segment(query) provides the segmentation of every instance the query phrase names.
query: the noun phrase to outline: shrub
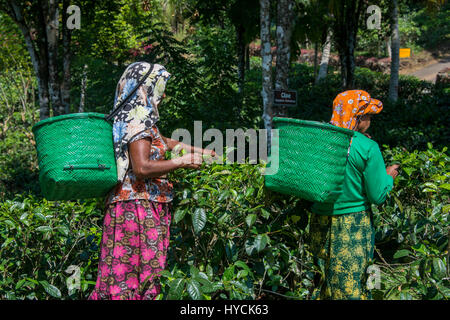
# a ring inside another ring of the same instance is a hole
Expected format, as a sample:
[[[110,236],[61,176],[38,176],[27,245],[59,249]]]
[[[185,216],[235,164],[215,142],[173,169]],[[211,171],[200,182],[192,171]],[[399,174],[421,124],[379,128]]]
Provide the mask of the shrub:
[[[323,272],[314,263],[307,241],[310,203],[291,197],[273,193],[264,188],[263,179],[259,172],[260,165],[216,164],[202,167],[199,172],[182,170],[172,173],[170,178],[175,182],[176,192],[172,221],[168,268],[161,275],[162,292],[158,299],[315,299],[319,290],[313,278]],[[402,169],[389,198],[383,206],[373,207],[376,232],[376,247],[375,262],[381,269],[381,287],[372,294],[377,299],[450,299],[448,264],[449,226],[449,183],[447,150],[437,151],[430,145],[428,150],[408,152],[400,148],[386,149],[384,153],[388,163],[397,162],[402,163]],[[86,299],[93,288],[97,274],[97,263],[103,213],[101,199],[77,202],[52,202],[32,196],[18,196],[13,200],[4,201],[0,206],[0,298],[23,299]],[[64,271],[72,264],[80,268],[81,288],[68,293],[66,281],[71,276]]]
[[[450,122],[448,110],[449,93],[442,87],[408,76],[401,76],[399,84],[399,99],[397,103],[388,102],[389,75],[371,71],[365,68],[356,68],[356,87],[369,92],[371,96],[382,101],[384,105],[383,111],[378,115],[372,118],[372,123],[368,133],[380,144],[385,144],[391,147],[402,146],[411,151],[415,149],[426,150],[428,141],[439,148],[447,146],[450,138],[450,131],[446,123]],[[337,94],[341,92],[339,74],[329,74],[327,78],[318,85],[313,85],[312,68],[302,65],[297,65],[293,72],[291,86],[298,91],[298,107],[289,110],[289,116],[302,119],[329,122],[332,110],[332,103]]]
[[[374,222],[377,227],[376,238],[380,266],[382,267],[383,287],[377,294],[379,298],[402,299],[450,299],[449,257],[450,217],[449,192],[450,188],[449,179],[449,159],[446,147],[441,151],[435,150],[430,143],[427,150],[423,152],[406,152],[400,148],[388,149],[384,152],[388,162],[393,162],[401,164],[401,173],[398,178],[387,202],[378,210],[374,207]]]
[[[308,216],[298,213],[297,200],[268,192],[263,186],[263,177],[259,172],[261,166],[232,164],[204,167],[200,173],[183,171],[177,172],[175,179],[179,181],[174,214],[172,232],[173,236],[170,269],[163,273],[165,296],[171,299],[189,298],[194,299],[255,299],[268,295],[274,299],[280,294],[300,298],[310,297],[313,290],[312,281],[315,270],[302,239]]]
[[[102,221],[101,202],[93,200],[82,202],[53,202],[31,196],[18,195],[14,200],[6,200],[0,204],[0,299],[46,299],[51,298],[74,299],[86,298],[96,279],[98,246],[100,239],[100,225]],[[70,265],[79,266],[81,281],[80,290],[67,291],[66,282],[70,275],[65,272]]]

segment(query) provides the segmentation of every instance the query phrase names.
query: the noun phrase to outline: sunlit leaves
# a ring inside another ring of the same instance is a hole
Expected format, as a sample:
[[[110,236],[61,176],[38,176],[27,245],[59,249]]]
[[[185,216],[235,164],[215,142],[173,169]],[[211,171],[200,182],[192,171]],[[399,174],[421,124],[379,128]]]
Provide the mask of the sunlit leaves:
[[[207,219],[205,210],[202,208],[196,208],[192,216],[192,222],[194,229],[195,233],[199,233],[205,227]]]

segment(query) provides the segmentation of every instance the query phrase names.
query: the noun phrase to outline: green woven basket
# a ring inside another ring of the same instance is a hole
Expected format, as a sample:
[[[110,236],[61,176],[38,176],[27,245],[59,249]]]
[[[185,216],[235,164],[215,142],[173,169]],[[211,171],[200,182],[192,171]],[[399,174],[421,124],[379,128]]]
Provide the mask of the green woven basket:
[[[354,131],[319,122],[285,118],[273,118],[274,127],[279,130],[279,168],[275,174],[265,176],[265,186],[274,191],[299,197],[310,201],[331,203],[335,201],[342,191],[348,151]],[[269,157],[269,169],[273,162]],[[270,153],[274,154],[275,144]]]
[[[112,135],[112,124],[105,119],[105,115],[97,113],[76,113],[49,118],[35,124],[32,130],[35,137],[40,171],[39,178],[42,193],[48,200],[70,200],[105,196],[107,192],[117,184],[117,174]]]

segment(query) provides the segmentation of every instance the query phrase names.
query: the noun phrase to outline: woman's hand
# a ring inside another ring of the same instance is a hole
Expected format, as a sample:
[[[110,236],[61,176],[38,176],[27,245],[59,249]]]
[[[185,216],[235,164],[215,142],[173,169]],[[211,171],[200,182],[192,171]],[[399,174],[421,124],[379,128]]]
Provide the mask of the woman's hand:
[[[394,179],[398,176],[398,168],[401,166],[397,164],[394,165],[390,166],[386,168],[386,171],[388,175],[392,176],[393,180]]]
[[[153,178],[160,177],[179,168],[189,168],[198,169],[202,162],[202,158],[200,154],[195,155],[191,154],[188,154],[182,157],[169,160],[150,160],[150,155],[152,143],[150,139],[140,139],[129,144],[129,150],[130,154],[131,166],[135,175],[138,180],[142,180],[148,178]]]
[[[216,154],[214,150],[206,149],[202,149],[202,151],[203,155],[207,155],[213,157],[213,158],[216,157]]]
[[[175,153],[179,153],[181,150],[185,150],[188,153],[196,153],[205,155],[210,156],[213,158],[217,156],[217,155],[214,150],[206,149],[199,148],[194,146],[188,145],[173,139],[162,136],[163,139],[168,147],[170,151],[175,151]]]
[[[171,161],[174,161],[180,168],[199,169],[202,163],[203,159],[202,160],[202,155],[197,153],[189,153],[177,158],[176,158]]]

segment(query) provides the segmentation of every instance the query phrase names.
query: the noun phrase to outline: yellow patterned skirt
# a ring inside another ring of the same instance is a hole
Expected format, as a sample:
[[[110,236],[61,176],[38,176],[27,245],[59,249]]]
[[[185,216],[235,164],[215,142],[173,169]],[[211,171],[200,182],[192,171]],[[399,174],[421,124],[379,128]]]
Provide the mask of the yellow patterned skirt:
[[[315,255],[316,261],[323,273],[322,277],[319,281],[320,291],[319,299],[346,300],[365,300],[371,298],[370,293],[367,289],[366,282],[367,276],[366,271],[373,258],[374,246],[374,231],[371,213],[366,211],[362,212],[331,216],[318,215],[313,213],[311,216],[310,231],[310,242],[312,251]]]

